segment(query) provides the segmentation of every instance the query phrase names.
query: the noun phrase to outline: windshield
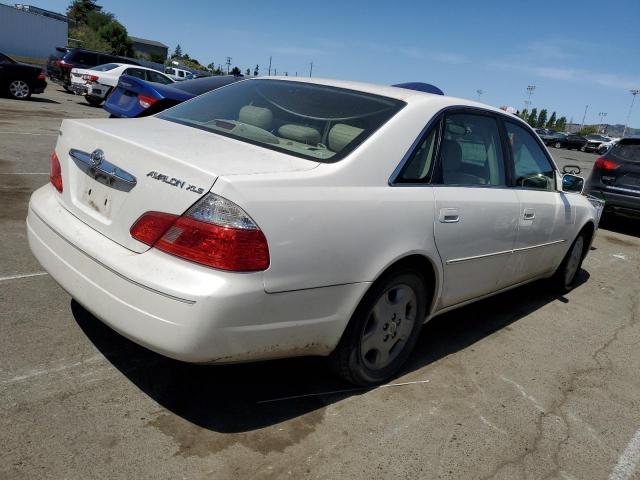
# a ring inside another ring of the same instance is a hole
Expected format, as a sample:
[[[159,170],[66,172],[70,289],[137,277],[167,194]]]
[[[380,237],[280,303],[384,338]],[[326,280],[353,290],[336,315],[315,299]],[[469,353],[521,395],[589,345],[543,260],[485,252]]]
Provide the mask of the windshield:
[[[119,64],[110,63],[106,64],[105,64],[90,68],[92,69],[90,70],[99,71],[108,71],[114,69],[119,66],[117,65]]]
[[[333,162],[342,158],[352,151],[405,105],[402,101],[351,90],[293,81],[273,80],[247,80],[232,84],[178,105],[158,115],[160,118],[275,150],[282,151],[296,156],[321,162]]]

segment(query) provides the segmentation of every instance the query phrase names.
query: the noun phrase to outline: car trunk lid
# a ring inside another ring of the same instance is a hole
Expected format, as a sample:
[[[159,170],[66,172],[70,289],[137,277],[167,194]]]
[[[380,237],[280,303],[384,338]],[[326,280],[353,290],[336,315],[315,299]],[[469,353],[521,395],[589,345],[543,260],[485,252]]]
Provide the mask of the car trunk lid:
[[[180,215],[209,191],[219,175],[252,174],[313,169],[317,163],[282,154],[217,135],[151,117],[142,119],[64,120],[56,151],[62,167],[63,188],[62,204],[74,215],[97,231],[134,252],[144,252],[150,247],[130,237],[130,228],[141,215],[148,211],[158,211]],[[92,156],[99,149],[103,154],[100,162],[97,153]]]

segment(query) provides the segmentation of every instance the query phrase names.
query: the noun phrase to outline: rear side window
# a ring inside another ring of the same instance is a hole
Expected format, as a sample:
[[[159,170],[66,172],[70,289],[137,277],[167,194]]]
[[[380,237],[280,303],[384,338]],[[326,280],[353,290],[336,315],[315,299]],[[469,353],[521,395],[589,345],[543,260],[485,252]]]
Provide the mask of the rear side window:
[[[554,169],[548,159],[541,147],[529,131],[511,122],[505,122],[508,137],[511,148],[514,165],[516,181],[516,186],[521,187],[551,191],[555,190],[555,180]]]
[[[142,80],[146,80],[146,78],[145,71],[141,69],[137,68],[130,68],[126,70],[125,70],[124,74],[132,76],[138,78]]]
[[[406,104],[399,100],[353,90],[295,81],[257,79],[240,81],[195,98],[163,112],[157,117],[257,145],[262,147],[321,162],[335,162],[352,151],[400,110]]]
[[[157,72],[148,70],[146,72],[148,81],[156,83],[165,84],[170,84],[174,82],[169,78]]]
[[[623,161],[631,162],[636,163],[640,163],[640,140],[638,140],[637,143],[629,143],[625,142],[614,145],[610,151],[607,156],[610,156]]]
[[[186,76],[185,75],[184,71],[178,70],[178,76],[182,78],[182,77]]]
[[[113,63],[107,63],[109,64],[105,64],[94,67],[93,70],[98,71],[107,71],[112,70],[118,67],[118,65]]]
[[[400,183],[418,183],[426,181],[432,166],[436,151],[437,142],[440,129],[436,127],[432,129],[421,141],[417,148],[415,148],[404,169],[396,181]]]
[[[70,62],[78,63],[89,66],[94,66],[99,64],[108,62],[108,60],[105,62],[100,62],[96,53],[81,51],[76,51],[71,53],[71,57]]]
[[[461,113],[447,114],[445,118],[443,139],[440,149],[440,168],[438,178],[440,183],[447,185],[473,185],[506,186],[503,155],[498,125],[495,117],[473,114]]]

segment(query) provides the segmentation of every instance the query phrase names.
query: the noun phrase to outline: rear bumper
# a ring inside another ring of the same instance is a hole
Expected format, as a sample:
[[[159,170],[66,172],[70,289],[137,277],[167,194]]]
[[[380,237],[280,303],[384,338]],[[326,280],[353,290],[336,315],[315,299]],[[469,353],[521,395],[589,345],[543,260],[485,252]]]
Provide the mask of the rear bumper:
[[[69,86],[70,90],[77,95],[85,95],[87,92],[87,88],[85,84],[81,83],[76,83],[72,82]]]
[[[640,215],[640,192],[635,193],[632,191],[626,192],[622,189],[615,191],[609,188],[605,189],[597,188],[587,188],[588,193],[603,199],[605,202],[605,211],[630,214],[635,215]]]
[[[350,316],[369,284],[361,283],[273,294],[265,293],[262,273],[242,274],[218,271],[181,260],[153,249],[141,254],[137,254],[115,243],[86,225],[61,206],[54,188],[47,184],[32,194],[27,221],[29,244],[33,253],[45,269],[69,294],[104,323],[133,341],[159,353],[180,360],[198,363],[226,363],[301,355],[327,355],[335,348]]]

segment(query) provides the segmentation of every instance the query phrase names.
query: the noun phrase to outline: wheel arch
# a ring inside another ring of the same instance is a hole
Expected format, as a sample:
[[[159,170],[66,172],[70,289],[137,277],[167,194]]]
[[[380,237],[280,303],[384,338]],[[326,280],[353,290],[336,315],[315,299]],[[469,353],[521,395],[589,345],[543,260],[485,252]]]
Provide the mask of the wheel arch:
[[[581,228],[578,234],[585,234],[585,243],[583,251],[583,259],[585,258],[590,248],[595,235],[595,225],[592,220],[588,220]]]

